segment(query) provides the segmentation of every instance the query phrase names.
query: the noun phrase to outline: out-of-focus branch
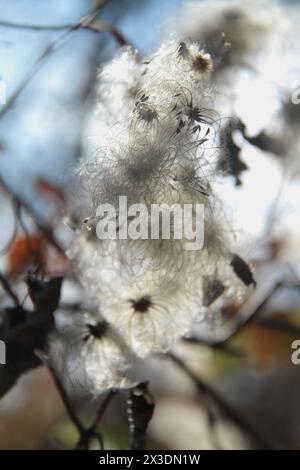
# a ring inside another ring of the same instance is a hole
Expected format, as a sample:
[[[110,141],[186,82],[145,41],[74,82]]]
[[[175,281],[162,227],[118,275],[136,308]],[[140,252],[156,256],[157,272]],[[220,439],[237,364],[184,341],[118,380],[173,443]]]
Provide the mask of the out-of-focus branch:
[[[45,31],[56,31],[68,29],[78,29],[85,20],[91,18],[91,17],[95,18],[100,12],[103,8],[107,2],[107,0],[98,0],[96,5],[92,12],[78,21],[73,23],[57,24],[48,24],[43,25],[24,23],[7,21],[3,20],[0,21],[0,26],[17,29],[24,29],[40,31],[40,30]]]
[[[217,338],[198,337],[198,342],[210,346],[220,346],[227,342],[231,338],[235,335],[251,321],[256,321],[259,315],[277,290],[281,288],[285,288],[300,289],[300,284],[298,281],[294,282],[286,282],[282,280],[276,280],[269,285],[263,292],[258,290],[253,295],[241,308],[235,316],[234,320],[230,321],[227,325],[224,325],[224,330]],[[265,324],[269,324],[267,320]],[[193,337],[193,341],[197,340]]]
[[[94,32],[107,32],[111,34],[115,39],[117,43],[121,46],[130,45],[129,41],[126,40],[124,36],[117,28],[107,21],[99,20],[94,19],[96,15],[87,15],[78,22],[74,23],[68,23],[59,25],[44,25],[20,23],[16,23],[7,21],[0,21],[0,26],[12,28],[16,29],[20,29],[40,31],[61,31],[68,30],[72,31],[80,29],[85,29]],[[97,8],[98,14],[103,7]]]
[[[9,249],[16,238],[18,229],[18,205],[14,199],[12,200],[13,208],[13,218],[14,218],[12,234],[10,235],[9,239],[4,246],[0,250],[0,256],[6,254]],[[1,184],[1,177],[0,179],[0,186]]]
[[[269,330],[272,330],[289,335],[300,337],[300,327],[292,322],[285,321],[282,319],[275,316],[270,318],[254,318],[248,321]],[[215,344],[211,341],[203,338],[199,338],[196,336],[183,337],[184,342],[193,344],[197,344],[210,347],[225,354],[236,357],[243,357],[244,355],[242,351],[233,347],[226,342],[228,341],[220,342],[216,342]],[[240,330],[237,330],[232,336],[239,333]]]
[[[131,438],[130,447],[131,450],[141,450],[145,449],[146,441],[146,433],[149,422],[153,415],[155,405],[152,396],[148,390],[148,383],[144,382],[139,384],[130,391],[128,402],[128,416],[130,427],[130,434]]]
[[[6,394],[22,374],[40,365],[40,361],[35,354],[35,349],[42,349],[46,346],[47,339],[54,325],[54,312],[58,306],[60,295],[62,282],[62,278],[55,278],[47,282],[39,283],[39,286],[28,286],[29,291],[34,307],[34,312],[28,311],[19,306],[8,308],[0,312],[2,321],[0,331],[0,338],[4,343],[6,347],[6,364],[0,368],[0,397]]]
[[[106,396],[100,404],[95,416],[94,420],[91,426],[86,429],[81,433],[80,438],[75,448],[78,450],[84,448],[89,448],[89,442],[92,438],[96,438],[99,442],[102,450],[104,449],[104,445],[103,440],[101,434],[97,432],[97,428],[109,404],[114,396],[116,392],[114,391],[109,391]]]
[[[0,185],[5,191],[8,195],[12,196],[17,206],[24,208],[25,210],[33,220],[37,227],[51,245],[55,247],[57,251],[58,251],[65,256],[65,251],[63,247],[59,243],[56,239],[50,226],[49,226],[43,221],[40,218],[35,212],[21,197],[16,194],[12,188],[8,186],[8,185],[0,175]]]
[[[16,29],[31,30],[36,31],[57,31],[69,29],[74,29],[78,27],[78,22],[76,23],[55,24],[49,24],[41,25],[37,24],[21,23],[9,21],[1,20],[0,22],[0,26],[3,27],[11,28]]]
[[[16,307],[20,307],[20,304],[17,296],[14,292],[8,281],[3,274],[0,273],[0,283],[2,286],[4,290],[12,300]]]
[[[69,416],[74,425],[78,431],[80,436],[85,433],[85,429],[72,406],[66,391],[58,374],[49,357],[41,350],[36,350],[35,353],[41,361],[48,369],[52,377],[55,384]]]
[[[96,413],[95,419],[94,420],[90,428],[91,429],[95,430],[101,420],[106,409],[113,397],[115,396],[116,392],[112,390],[108,392],[106,397],[105,398],[101,403]]]
[[[102,450],[104,449],[102,436],[96,429],[103,415],[115,392],[110,391],[101,403],[96,413],[95,419],[90,427],[86,428],[81,421],[73,407],[73,406],[61,379],[49,356],[43,350],[38,350],[34,352],[45,366],[46,366],[50,373],[70,419],[79,434],[79,439],[75,448],[76,450],[83,449],[89,450],[90,439],[95,438],[99,441]]]
[[[86,25],[84,24],[83,23],[82,27],[90,30],[90,31],[99,32],[107,32],[113,36],[117,43],[121,46],[132,45],[124,36],[119,30],[110,23],[106,21],[100,20],[94,20]]]
[[[76,30],[81,27],[82,19],[76,25],[72,25],[60,35],[53,40],[45,49],[33,65],[25,75],[19,84],[15,91],[7,100],[5,105],[1,108],[0,113],[0,117],[6,114],[20,94],[25,88],[31,79],[38,71],[46,58],[69,36]],[[90,22],[94,20],[100,11],[102,7],[98,7],[89,14]],[[87,21],[86,16],[84,21]],[[11,27],[13,24],[11,22]]]
[[[254,322],[263,327],[269,329],[288,334],[293,335],[300,337],[300,327],[295,324],[285,321],[279,318],[274,317],[272,318],[266,318],[262,319],[258,318]]]
[[[255,445],[262,449],[274,449],[274,443],[269,440],[266,436],[261,435],[261,433],[237,411],[212,387],[201,379],[189,369],[187,365],[177,356],[169,352],[168,356],[193,382],[197,388],[201,396],[203,396],[219,409],[222,414],[241,429],[245,435],[247,435]]]
[[[102,10],[104,2],[101,2],[92,12],[82,18],[76,23],[61,25],[51,25],[47,27],[40,25],[25,25],[20,23],[6,22],[0,22],[0,26],[39,30],[45,29],[56,30],[63,30],[63,33],[54,39],[45,49],[22,79],[15,91],[7,100],[6,104],[0,108],[0,117],[5,115],[12,106],[18,97],[41,67],[45,60],[47,58],[75,31],[81,29],[85,29],[94,32],[107,32],[111,34],[121,46],[129,44],[121,33],[113,26],[109,22],[97,21],[95,19]]]

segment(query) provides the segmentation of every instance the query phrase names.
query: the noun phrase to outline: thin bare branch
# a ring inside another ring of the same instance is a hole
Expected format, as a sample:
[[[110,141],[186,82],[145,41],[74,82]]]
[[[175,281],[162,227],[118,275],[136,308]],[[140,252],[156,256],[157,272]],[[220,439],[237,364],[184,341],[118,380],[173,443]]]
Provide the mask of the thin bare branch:
[[[84,17],[80,20],[76,22],[71,23],[59,24],[44,24],[44,25],[16,22],[1,20],[0,22],[0,26],[9,28],[18,29],[32,30],[41,31],[56,31],[70,29],[76,29],[81,26],[81,25],[85,20],[93,15],[97,16],[98,14],[103,8],[107,2],[107,0],[97,1],[96,8],[88,15]]]
[[[90,13],[83,17],[76,23],[61,25],[50,25],[46,26],[40,25],[28,25],[20,23],[4,22],[0,22],[0,26],[13,27],[26,29],[41,30],[46,29],[64,31],[49,44],[24,76],[15,91],[7,100],[5,105],[1,107],[0,113],[0,117],[4,116],[12,106],[16,100],[39,70],[45,61],[52,53],[72,35],[74,31],[81,29],[88,30],[94,32],[109,32],[116,40],[118,44],[122,46],[128,44],[129,44],[121,33],[113,26],[107,22],[96,22],[95,19],[103,8],[103,2]]]
[[[88,448],[89,442],[92,438],[96,438],[100,445],[101,450],[105,449],[104,448],[104,444],[102,436],[97,430],[97,426],[98,426],[109,404],[114,396],[116,392],[114,391],[109,391],[104,399],[100,404],[95,416],[94,420],[91,426],[86,429],[83,434],[82,433],[75,448],[77,450],[84,448]]]
[[[213,338],[202,337],[202,336],[197,337],[198,341],[209,346],[220,346],[227,342],[231,338],[235,335],[250,322],[256,321],[261,312],[277,290],[283,288],[300,289],[300,284],[298,281],[294,282],[286,282],[282,280],[274,280],[267,288],[262,291],[256,291],[253,295],[241,308],[233,320],[222,326],[223,331],[217,336]],[[193,338],[194,341],[197,338]]]
[[[248,421],[224,399],[216,390],[206,383],[190,370],[186,364],[177,356],[169,352],[168,356],[193,382],[197,388],[199,393],[210,400],[219,410],[224,416],[240,428],[251,440],[255,445],[262,449],[274,449],[274,443],[270,441],[267,437],[261,434],[259,430],[255,429],[252,424]]]
[[[40,231],[45,237],[51,245],[55,247],[57,251],[58,251],[65,256],[65,251],[63,247],[59,243],[56,239],[51,228],[43,221],[40,218],[30,206],[18,195],[14,191],[4,180],[0,175],[0,185],[8,194],[12,196],[17,205],[18,205],[25,209],[25,210],[33,220]]]
[[[75,28],[78,24],[78,22],[76,23],[55,24],[47,24],[43,25],[26,23],[21,23],[10,21],[1,20],[0,22],[0,26],[15,29],[31,30],[38,31],[56,31],[70,29]]]
[[[1,248],[0,252],[0,256],[6,254],[9,249],[16,238],[18,229],[18,205],[14,199],[12,200],[13,208],[13,220],[14,218],[12,234],[10,235],[9,239],[6,243],[4,247]]]
[[[5,291],[9,296],[12,300],[16,307],[20,307],[20,304],[17,296],[14,292],[8,281],[3,274],[0,273],[0,283]]]
[[[102,418],[109,404],[116,393],[115,391],[109,391],[104,399],[101,403],[98,409],[94,420],[92,424],[91,429],[95,429],[98,425]]]
[[[71,420],[78,431],[80,436],[85,433],[85,429],[73,408],[72,404],[70,402],[69,398],[60,378],[56,371],[55,367],[52,364],[48,356],[43,351],[37,350],[36,353],[37,356],[45,366],[46,366],[50,373],[61,397],[67,412]]]

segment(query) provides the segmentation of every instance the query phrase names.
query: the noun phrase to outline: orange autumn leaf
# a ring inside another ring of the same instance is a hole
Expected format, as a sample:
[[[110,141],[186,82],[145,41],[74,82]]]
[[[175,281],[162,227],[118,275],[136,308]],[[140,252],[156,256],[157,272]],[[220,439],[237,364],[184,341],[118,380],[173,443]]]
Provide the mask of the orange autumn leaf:
[[[43,236],[38,234],[30,235],[30,239],[27,235],[20,235],[13,241],[7,254],[8,271],[11,276],[17,276],[25,272],[25,271],[31,264],[35,263],[44,264],[45,260],[45,248],[46,242]]]
[[[63,189],[56,185],[42,178],[39,178],[35,183],[36,188],[40,195],[45,198],[51,198],[55,200],[60,203],[62,203],[65,201],[65,197]]]

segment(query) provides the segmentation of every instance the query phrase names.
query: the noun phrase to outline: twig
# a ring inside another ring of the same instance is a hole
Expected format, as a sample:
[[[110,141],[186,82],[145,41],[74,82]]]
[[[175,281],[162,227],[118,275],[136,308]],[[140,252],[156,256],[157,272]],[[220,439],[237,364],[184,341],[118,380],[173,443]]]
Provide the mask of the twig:
[[[83,17],[82,19],[74,23],[56,24],[58,25],[48,24],[42,25],[25,23],[21,23],[2,20],[0,22],[0,26],[17,29],[26,29],[30,30],[55,31],[69,29],[77,29],[82,22],[87,18]],[[94,14],[97,15],[105,5],[108,0],[99,0],[95,9],[91,12],[90,16]]]
[[[1,284],[3,288],[12,300],[16,306],[16,307],[20,307],[20,304],[17,295],[15,294],[6,278],[0,273],[0,284]]]
[[[284,190],[284,186],[286,183],[285,177],[287,172],[285,168],[283,171],[282,180],[276,194],[265,223],[264,233],[262,238],[266,240],[270,239],[274,225],[276,222],[276,216],[278,209],[279,204]]]
[[[250,321],[255,319],[259,314],[276,291],[281,285],[281,281],[275,281],[266,291],[263,295],[255,293],[248,304],[248,301],[240,310],[237,316],[235,322],[231,326],[229,332],[225,334],[223,338],[214,343],[219,345],[225,342],[240,330],[247,325]]]
[[[96,429],[108,405],[116,392],[110,391],[100,405],[95,418],[91,426],[87,428],[84,426],[74,410],[67,393],[59,376],[55,368],[52,364],[50,359],[45,352],[39,350],[35,352],[37,356],[48,369],[56,386],[70,419],[79,433],[79,440],[75,447],[75,450],[84,449],[88,450],[91,438],[97,438],[100,444],[101,449],[104,449],[102,436]]]
[[[48,356],[42,351],[39,350],[35,352],[37,356],[41,361],[48,369],[51,375],[63,402],[69,416],[74,425],[78,431],[80,436],[84,435],[85,431],[84,427],[73,408],[68,397],[68,396],[60,379]]]
[[[13,27],[27,29],[41,30],[45,29],[56,30],[63,30],[63,33],[54,39],[45,49],[22,79],[15,91],[7,100],[5,105],[0,109],[0,117],[5,115],[25,88],[31,79],[39,70],[47,57],[76,30],[81,29],[85,29],[94,32],[106,31],[113,35],[114,37],[121,46],[129,44],[121,33],[113,26],[106,22],[98,22],[93,24],[94,20],[103,8],[103,4],[96,7],[91,13],[81,18],[78,22],[64,25],[51,25],[47,26],[37,25],[27,25],[9,22],[0,22],[0,26]]]
[[[14,192],[13,189],[8,186],[0,175],[0,185],[8,194],[12,196],[17,205],[23,207],[33,220],[38,228],[43,234],[50,244],[57,248],[55,249],[65,256],[65,251],[61,245],[58,242],[55,237],[51,228],[43,221],[40,218],[31,207]]]
[[[208,407],[206,407],[206,411],[207,415],[208,425],[210,433],[210,438],[215,450],[222,450],[222,445],[218,437],[217,432],[216,426],[218,421],[218,417],[217,417],[215,412]]]
[[[275,316],[270,318],[252,318],[249,322],[260,326],[263,328],[280,332],[281,333],[298,336],[300,337],[300,327],[292,322],[285,321],[280,318],[276,318]],[[196,336],[191,336],[182,338],[184,342],[192,344],[196,344],[210,347],[217,351],[236,357],[243,357],[244,353],[238,349],[231,347],[233,346],[228,345],[227,341],[221,342],[216,342],[215,344],[211,341],[203,338],[199,338]],[[239,333],[240,330],[237,330],[232,336]]]
[[[300,284],[298,281],[294,283],[290,283],[280,280],[276,280],[270,285],[268,287],[263,293],[258,291],[254,293],[252,297],[243,305],[233,321],[231,321],[227,327],[227,332],[226,330],[226,326],[224,325],[225,332],[216,338],[198,337],[198,341],[209,346],[220,346],[227,342],[231,338],[235,335],[251,321],[255,321],[274,293],[280,288],[300,288]]]
[[[96,414],[96,416],[92,424],[90,429],[95,429],[101,420],[106,409],[114,396],[115,396],[116,392],[114,391],[109,391],[105,398],[100,405]]]
[[[7,21],[0,21],[0,26],[5,27],[17,29],[29,30],[38,31],[56,31],[69,30],[73,31],[79,29],[85,29],[90,31],[95,32],[105,31],[110,33],[116,40],[119,45],[129,45],[129,42],[125,39],[123,34],[107,21],[95,22],[91,20],[91,14],[90,16],[84,17],[78,22],[72,23],[60,24],[56,25],[50,24],[41,25],[37,24],[22,23],[18,23]],[[99,9],[103,8],[103,4]]]
[[[113,36],[118,44],[121,46],[127,46],[131,45],[133,47],[130,43],[119,30],[110,23],[106,21],[101,20],[97,20],[86,24],[84,24],[81,26],[95,32],[107,32]]]
[[[254,443],[260,448],[265,449],[273,449],[275,445],[271,442],[256,429],[244,418],[213,388],[193,373],[179,357],[169,352],[168,356],[194,383],[200,394],[209,398],[227,418],[238,426],[245,434],[249,436]]]
[[[101,403],[98,409],[94,420],[89,428],[85,429],[84,433],[81,435],[75,448],[77,450],[88,447],[88,443],[91,438],[96,437],[99,442],[101,450],[104,450],[104,445],[102,435],[96,430],[110,402],[114,396],[116,392],[114,391],[110,391]]]
[[[56,31],[70,29],[75,28],[78,24],[78,22],[74,23],[58,24],[59,25],[47,24],[43,25],[24,23],[13,22],[9,21],[1,20],[0,22],[0,26],[3,27],[11,28],[16,29],[31,30],[42,31]]]
[[[73,27],[65,31],[49,44],[44,50],[37,60],[25,75],[19,84],[14,93],[10,96],[5,104],[0,111],[0,116],[4,116],[14,103],[20,94],[25,88],[29,82],[32,77],[37,73],[44,61],[46,57],[50,55],[56,47],[74,31],[77,29],[77,28]],[[78,28],[79,27],[80,23],[78,23]]]
[[[13,230],[11,235],[8,241],[3,248],[1,248],[0,252],[0,256],[6,254],[9,249],[16,238],[17,234],[18,226],[18,205],[14,199],[12,200],[13,208],[13,216],[14,220],[13,225]]]
[[[20,82],[13,94],[8,98],[5,105],[1,107],[0,112],[0,117],[2,117],[7,113],[21,93],[26,87],[30,81],[33,76],[38,72],[46,57],[50,55],[53,51],[56,46],[65,39],[66,39],[69,34],[75,30],[74,29],[66,31],[48,45],[33,65],[23,77]]]

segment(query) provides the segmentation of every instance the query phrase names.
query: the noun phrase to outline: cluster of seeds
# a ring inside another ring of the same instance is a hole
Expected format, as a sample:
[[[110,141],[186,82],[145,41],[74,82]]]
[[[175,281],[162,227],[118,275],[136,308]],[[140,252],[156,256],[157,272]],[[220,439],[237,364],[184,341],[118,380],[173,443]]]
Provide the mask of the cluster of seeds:
[[[213,193],[211,186],[216,170],[216,163],[214,94],[210,84],[210,76],[213,66],[212,58],[195,43],[168,41],[147,60],[142,60],[132,49],[126,49],[110,64],[105,67],[100,77],[97,134],[92,155],[80,164],[78,170],[79,186],[84,192],[83,222],[78,225],[69,255],[88,293],[93,296],[97,308],[92,320],[80,319],[79,335],[65,328],[60,335],[68,350],[67,369],[73,362],[90,389],[99,391],[128,385],[125,374],[137,358],[144,358],[150,354],[166,352],[183,336],[188,333],[194,320],[209,318],[209,310],[216,301],[242,300],[247,290],[247,283],[234,268],[231,230],[224,217],[221,204]],[[203,217],[204,243],[202,249],[188,250],[185,245],[191,241],[185,233],[180,240],[174,234],[174,220],[170,222],[170,236],[165,238],[159,229],[157,237],[98,239],[97,234],[97,209],[100,205],[109,204],[117,208],[120,196],[126,196],[128,205],[143,204],[148,213],[136,217],[117,212],[117,235],[121,232],[124,223],[144,224],[151,231],[151,218],[147,217],[154,205],[189,204],[192,208],[187,216],[193,227],[197,216],[196,205],[203,206]]]

